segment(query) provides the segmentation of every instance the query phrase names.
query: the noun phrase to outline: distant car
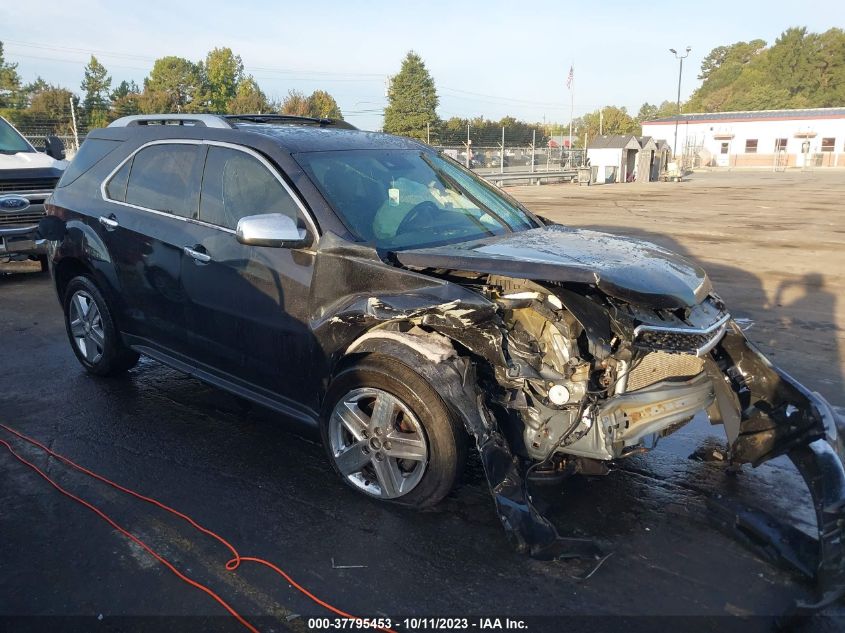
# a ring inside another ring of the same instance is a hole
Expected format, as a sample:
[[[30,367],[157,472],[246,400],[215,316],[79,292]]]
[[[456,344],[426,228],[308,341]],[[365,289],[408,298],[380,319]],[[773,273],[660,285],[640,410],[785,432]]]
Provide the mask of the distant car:
[[[609,472],[608,463],[639,455],[704,411],[726,430],[731,464],[756,464],[788,454],[809,483],[822,539],[815,569],[841,590],[845,561],[845,488],[840,421],[828,403],[773,366],[745,337],[701,268],[668,250],[636,239],[567,227],[544,220],[454,160],[415,140],[361,131],[333,121],[273,115],[150,115],[125,118],[90,134],[50,200],[42,233],[49,239],[53,280],[64,311],[69,342],[80,363],[95,376],[130,370],[142,354],[320,429],[331,467],[347,485],[372,498],[418,508],[435,504],[451,491],[462,471],[468,439],[474,439],[501,520],[519,549],[543,558],[596,552],[584,539],[562,538],[532,504],[525,481]]]
[[[6,119],[0,117],[0,262],[39,259],[42,264],[42,269],[46,269],[46,247],[36,234],[38,223],[44,215],[44,202],[53,191],[65,168],[64,149],[59,138],[47,137],[47,153],[38,152]]]

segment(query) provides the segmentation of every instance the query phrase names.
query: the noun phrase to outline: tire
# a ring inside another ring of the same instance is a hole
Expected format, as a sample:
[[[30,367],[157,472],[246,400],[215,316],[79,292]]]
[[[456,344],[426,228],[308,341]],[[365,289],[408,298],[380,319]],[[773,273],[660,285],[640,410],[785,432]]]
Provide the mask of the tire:
[[[78,360],[89,373],[99,376],[114,376],[125,372],[137,364],[139,355],[124,345],[115,324],[108,304],[94,282],[87,276],[76,276],[67,284],[63,303],[66,329],[71,346]]]
[[[403,363],[383,356],[371,355],[340,371],[331,384],[326,397],[321,418],[321,435],[332,467],[342,480],[356,490],[375,498],[413,508],[422,508],[435,505],[452,490],[463,470],[466,456],[466,435],[437,392],[425,379]]]
[[[40,269],[42,273],[48,272],[49,268],[48,259],[46,255],[41,255],[37,257],[40,264]]]

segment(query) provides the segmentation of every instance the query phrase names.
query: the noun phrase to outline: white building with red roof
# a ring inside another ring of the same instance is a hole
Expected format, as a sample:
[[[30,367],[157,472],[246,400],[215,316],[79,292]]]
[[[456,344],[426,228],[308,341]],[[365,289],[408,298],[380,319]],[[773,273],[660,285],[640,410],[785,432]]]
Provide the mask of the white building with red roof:
[[[670,148],[676,148],[677,154],[684,156],[686,165],[724,167],[763,167],[774,168],[797,167],[845,167],[845,107],[829,108],[682,114],[678,117],[669,117],[643,122],[641,134],[667,140]],[[677,146],[674,140],[677,123]]]

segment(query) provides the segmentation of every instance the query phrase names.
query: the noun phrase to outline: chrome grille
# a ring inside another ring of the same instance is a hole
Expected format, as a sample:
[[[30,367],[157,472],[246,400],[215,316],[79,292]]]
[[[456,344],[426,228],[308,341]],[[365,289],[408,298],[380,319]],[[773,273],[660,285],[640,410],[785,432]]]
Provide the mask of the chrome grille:
[[[6,180],[0,180],[0,193],[47,192],[51,192],[55,187],[59,179],[57,178],[32,178],[30,179]]]
[[[0,212],[0,226],[4,226],[22,224],[29,224],[38,223],[44,215],[44,211],[24,211],[26,212],[14,213],[4,213]]]
[[[704,368],[704,360],[694,355],[688,354],[677,354],[662,352],[654,352],[645,355],[629,374],[626,392],[634,391],[668,379],[692,378],[702,372]]]
[[[679,354],[690,354],[698,356],[705,354],[717,344],[724,334],[730,315],[725,314],[722,318],[708,327],[701,328],[681,327],[668,327],[642,324],[634,330],[634,346],[643,350],[657,352],[665,352]]]

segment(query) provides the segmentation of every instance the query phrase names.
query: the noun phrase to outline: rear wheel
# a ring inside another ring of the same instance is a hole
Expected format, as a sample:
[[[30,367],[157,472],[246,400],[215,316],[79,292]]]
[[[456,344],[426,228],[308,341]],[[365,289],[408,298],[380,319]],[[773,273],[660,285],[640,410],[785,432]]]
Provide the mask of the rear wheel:
[[[321,426],[323,441],[335,470],[348,485],[371,497],[413,507],[424,507],[436,504],[453,488],[464,463],[467,438],[435,390],[418,374],[402,363],[385,357],[371,356],[340,372],[334,379],[327,395]]]
[[[73,350],[83,367],[92,374],[103,376],[115,375],[125,372],[138,362],[139,355],[124,345],[115,326],[109,306],[94,282],[86,276],[79,276],[72,279],[66,287],[64,305],[66,329]]]

